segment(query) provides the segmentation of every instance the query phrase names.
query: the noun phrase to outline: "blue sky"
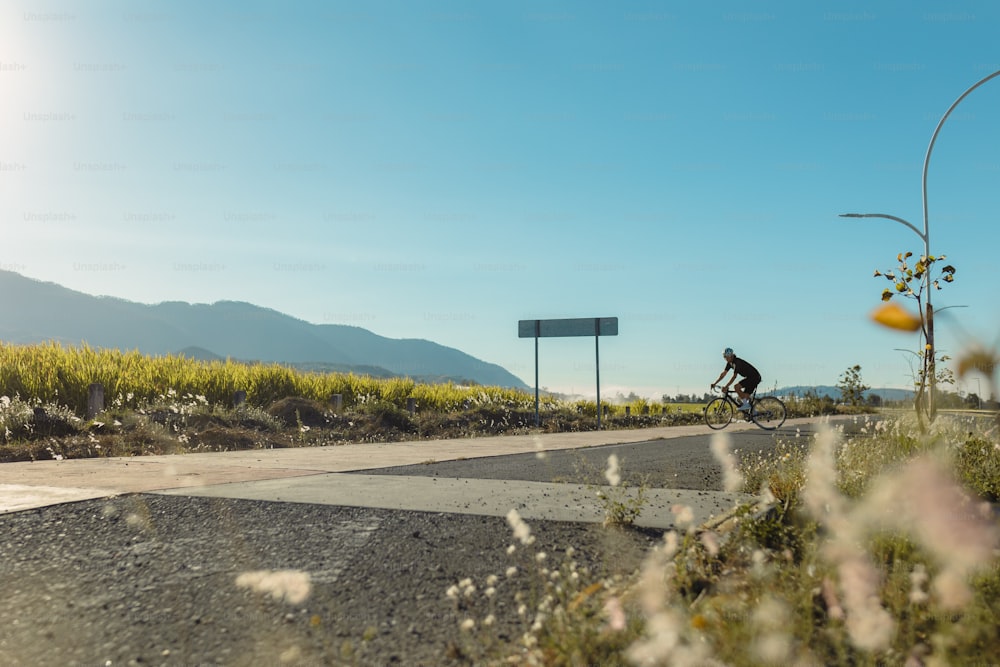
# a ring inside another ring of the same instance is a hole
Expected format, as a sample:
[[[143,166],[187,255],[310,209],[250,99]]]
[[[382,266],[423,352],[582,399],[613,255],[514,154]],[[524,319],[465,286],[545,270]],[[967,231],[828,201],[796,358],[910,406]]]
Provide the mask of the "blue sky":
[[[889,220],[842,220],[844,212],[889,213],[922,227],[921,174],[925,152],[938,119],[965,89],[1000,68],[1000,6],[993,2],[378,2],[78,2],[1,0],[0,5],[0,267],[82,291],[144,302],[243,300],[314,322],[351,324],[391,338],[426,338],[501,365],[533,385],[534,343],[516,336],[519,319],[616,316],[620,335],[600,339],[602,395],[703,392],[722,369],[721,350],[728,345],[761,369],[765,385],[832,384],[855,363],[870,386],[909,387],[914,336],[879,329],[867,319],[885,285],[871,273],[893,267],[898,251],[922,252],[919,235]],[[927,177],[931,249],[957,267],[956,281],[933,296],[936,307],[955,306],[938,321],[938,348],[956,356],[973,340],[995,345],[1000,327],[994,256],[1000,245],[1000,82],[999,77],[978,88],[958,106],[938,136]],[[556,390],[591,395],[595,387],[593,338],[542,339],[540,385]]]

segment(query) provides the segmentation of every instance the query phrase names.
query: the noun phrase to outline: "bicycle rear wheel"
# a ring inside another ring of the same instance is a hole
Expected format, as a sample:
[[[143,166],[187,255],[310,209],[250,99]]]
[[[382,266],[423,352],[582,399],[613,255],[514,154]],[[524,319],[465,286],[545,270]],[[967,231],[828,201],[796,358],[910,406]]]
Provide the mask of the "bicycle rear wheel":
[[[718,430],[724,428],[733,420],[734,410],[732,403],[722,397],[716,397],[709,402],[705,409],[704,417],[707,424],[711,429]]]
[[[751,419],[760,427],[767,430],[773,430],[779,428],[784,422],[786,418],[786,409],[784,403],[778,398],[771,396],[766,396],[757,399],[752,406]]]

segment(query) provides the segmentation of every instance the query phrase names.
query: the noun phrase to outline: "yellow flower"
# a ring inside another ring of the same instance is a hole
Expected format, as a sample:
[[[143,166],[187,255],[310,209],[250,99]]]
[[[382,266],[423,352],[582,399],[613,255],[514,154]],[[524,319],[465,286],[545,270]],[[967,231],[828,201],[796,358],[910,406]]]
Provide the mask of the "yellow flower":
[[[913,332],[919,330],[921,326],[921,322],[920,318],[914,315],[896,303],[892,302],[888,302],[878,308],[872,313],[871,318],[876,322],[887,327],[899,330]]]

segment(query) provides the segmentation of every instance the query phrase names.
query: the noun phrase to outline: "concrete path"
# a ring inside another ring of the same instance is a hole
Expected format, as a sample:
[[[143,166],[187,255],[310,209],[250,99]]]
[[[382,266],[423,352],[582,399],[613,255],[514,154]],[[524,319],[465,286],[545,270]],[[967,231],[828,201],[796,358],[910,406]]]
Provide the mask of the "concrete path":
[[[526,482],[344,474],[355,471],[415,464],[646,441],[711,433],[704,425],[627,430],[523,435],[411,442],[153,456],[26,462],[0,464],[0,512],[18,511],[55,504],[133,493],[166,493],[174,495],[209,496],[503,516],[514,507],[525,517],[575,521],[601,521],[593,489],[579,485]],[[663,529],[673,525],[673,505],[690,505],[699,521],[726,511],[745,495],[716,492],[651,489],[639,524]],[[758,428],[752,424],[734,423],[727,429],[729,433]],[[789,419],[784,428],[815,421]]]

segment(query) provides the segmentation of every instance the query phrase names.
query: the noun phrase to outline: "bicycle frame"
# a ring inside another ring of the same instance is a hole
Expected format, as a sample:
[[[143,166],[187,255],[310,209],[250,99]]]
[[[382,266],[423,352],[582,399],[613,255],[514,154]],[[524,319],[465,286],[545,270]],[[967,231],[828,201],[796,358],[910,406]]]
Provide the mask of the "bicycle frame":
[[[737,392],[732,389],[720,389],[720,394],[737,409],[739,408],[740,404]],[[748,401],[749,400],[752,410],[756,400],[756,390],[750,394]]]

